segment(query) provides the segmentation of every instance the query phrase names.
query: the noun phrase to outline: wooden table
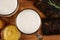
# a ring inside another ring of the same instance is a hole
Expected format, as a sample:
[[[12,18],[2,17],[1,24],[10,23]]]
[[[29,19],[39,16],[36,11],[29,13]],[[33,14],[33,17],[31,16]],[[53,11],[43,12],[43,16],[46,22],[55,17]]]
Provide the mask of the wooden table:
[[[29,1],[25,0],[18,0],[19,2],[19,8],[15,15],[14,15],[10,17],[1,17],[1,19],[3,19],[6,23],[16,25],[15,22],[16,24],[15,19],[16,21],[16,16],[20,13],[18,12],[22,12],[20,11],[27,8],[29,8],[33,9],[37,11],[41,17],[41,18],[45,18],[46,16],[36,8],[33,6],[33,2],[34,4],[33,0]],[[38,39],[35,34],[36,34],[36,33],[28,35],[22,33],[21,38],[20,40],[38,40]],[[44,36],[42,35],[43,36],[43,40],[60,40],[60,35],[56,35],[48,36]],[[40,29],[36,32],[39,33],[41,35],[41,30]]]

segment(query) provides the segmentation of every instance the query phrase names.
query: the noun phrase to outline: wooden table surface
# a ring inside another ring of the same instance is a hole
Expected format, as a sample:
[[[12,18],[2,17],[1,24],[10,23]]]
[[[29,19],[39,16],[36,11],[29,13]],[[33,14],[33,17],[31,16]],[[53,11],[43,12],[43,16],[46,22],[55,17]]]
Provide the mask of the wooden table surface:
[[[14,15],[10,17],[2,17],[2,19],[4,19],[7,23],[11,24],[16,25],[15,22],[16,16],[20,13],[18,12],[22,12],[20,11],[27,8],[29,8],[33,9],[37,11],[41,17],[41,18],[45,18],[45,15],[36,8],[33,6],[34,1],[33,3],[32,1],[34,0],[29,1],[25,0],[18,0],[19,2],[19,8],[15,15]],[[38,40],[38,39],[35,34],[36,34],[36,33],[28,35],[21,33],[22,34],[20,40]],[[60,35],[56,35],[48,36],[44,36],[42,35],[43,36],[43,40],[60,40]],[[40,29],[36,32],[39,33],[41,35],[41,30]],[[9,23],[9,21],[10,21],[10,22]]]

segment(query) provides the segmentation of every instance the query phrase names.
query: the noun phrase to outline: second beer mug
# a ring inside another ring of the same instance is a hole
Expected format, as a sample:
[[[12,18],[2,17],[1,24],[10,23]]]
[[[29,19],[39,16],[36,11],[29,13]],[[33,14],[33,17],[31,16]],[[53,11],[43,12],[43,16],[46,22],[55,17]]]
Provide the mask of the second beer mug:
[[[10,16],[14,14],[14,12],[15,14],[18,8],[18,1],[16,0],[0,0],[0,16]]]

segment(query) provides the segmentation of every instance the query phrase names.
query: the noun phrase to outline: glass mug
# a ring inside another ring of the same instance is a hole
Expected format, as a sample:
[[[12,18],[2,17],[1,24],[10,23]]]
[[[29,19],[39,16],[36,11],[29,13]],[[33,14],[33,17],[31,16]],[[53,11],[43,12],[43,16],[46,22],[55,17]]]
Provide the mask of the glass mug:
[[[19,7],[18,4],[18,0],[0,0],[0,16],[8,17],[11,16],[16,13]]]
[[[17,27],[22,33],[27,34],[31,34],[36,32],[36,37],[40,40],[42,40],[42,36],[37,33],[37,30],[41,28],[41,23],[42,25],[41,20],[41,18],[36,10],[32,9],[28,9],[30,8],[26,9],[25,9],[21,11],[18,15],[16,19],[16,23]]]

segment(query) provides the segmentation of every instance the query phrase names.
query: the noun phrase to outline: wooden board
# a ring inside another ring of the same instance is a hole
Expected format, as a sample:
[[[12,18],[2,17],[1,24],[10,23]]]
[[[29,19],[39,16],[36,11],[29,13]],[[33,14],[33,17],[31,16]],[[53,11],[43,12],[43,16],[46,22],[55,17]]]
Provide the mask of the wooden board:
[[[33,9],[37,11],[41,17],[41,18],[45,18],[45,15],[36,8],[33,6],[33,2],[34,4],[33,0],[29,1],[25,0],[18,0],[19,4],[19,8],[17,12],[15,12],[17,13],[10,17],[1,17],[1,19],[5,20],[8,24],[17,25],[15,24],[16,22],[15,21],[17,16],[21,11],[22,10],[28,8],[29,8]],[[36,33],[29,35],[28,35],[21,33],[22,34],[20,40],[38,40],[37,36],[36,38]],[[53,35],[51,36],[43,36],[43,40],[60,40],[60,35]],[[41,36],[41,30],[40,29],[36,32],[39,33]]]

